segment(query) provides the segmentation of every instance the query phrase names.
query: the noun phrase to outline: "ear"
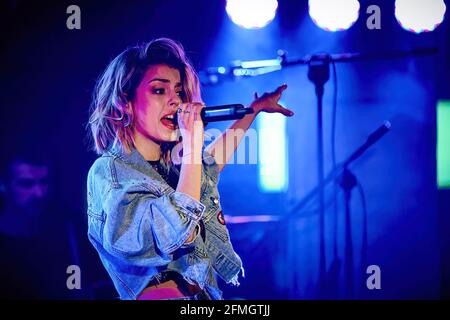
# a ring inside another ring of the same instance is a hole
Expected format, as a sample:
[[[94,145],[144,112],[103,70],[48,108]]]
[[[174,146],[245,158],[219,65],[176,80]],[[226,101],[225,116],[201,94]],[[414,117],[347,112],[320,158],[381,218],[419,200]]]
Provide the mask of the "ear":
[[[124,107],[124,112],[123,116],[126,120],[125,121],[124,127],[127,127],[132,124],[133,120],[133,111],[132,104],[129,100]]]

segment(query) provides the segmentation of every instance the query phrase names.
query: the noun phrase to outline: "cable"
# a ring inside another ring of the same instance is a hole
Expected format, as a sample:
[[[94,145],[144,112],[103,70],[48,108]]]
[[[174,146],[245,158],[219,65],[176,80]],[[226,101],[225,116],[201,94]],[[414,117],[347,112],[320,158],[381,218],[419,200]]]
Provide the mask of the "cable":
[[[331,138],[331,146],[332,164],[332,168],[333,172],[336,172],[336,166],[337,168],[336,159],[335,145],[336,131],[336,124],[337,104],[338,88],[337,73],[336,68],[335,61],[331,59],[332,68],[333,72],[333,82],[334,86],[333,93],[332,119]],[[338,200],[337,202],[338,194],[338,190],[337,181],[335,180],[333,187],[334,216],[333,223],[334,230],[333,245],[333,251],[335,259],[338,255],[337,242],[337,235],[338,213]]]
[[[333,74],[333,96],[332,117],[331,140],[332,167],[332,171],[336,173],[337,167],[335,149],[336,116],[337,112],[338,83],[336,66],[335,61],[331,59],[332,68]],[[337,212],[338,194],[339,188],[337,185],[336,180],[333,186],[333,199],[326,204],[327,209],[331,204],[335,204],[334,207],[334,238],[333,251],[336,257],[337,255]],[[297,216],[303,215],[305,213],[311,213],[317,211],[321,209],[314,209],[310,210],[303,210],[299,212],[292,214],[289,218],[293,218]]]
[[[337,169],[336,168],[336,164],[335,143],[336,122],[337,106],[338,86],[337,75],[336,66],[334,60],[331,60],[333,72],[333,81],[334,85],[333,96],[332,119],[331,140],[331,150],[332,158],[333,170]]]
[[[368,243],[367,226],[367,222],[368,214],[365,193],[362,185],[358,180],[357,187],[361,200],[362,207],[363,211],[363,215],[362,238],[361,255],[360,274],[361,278],[360,281],[361,287],[359,288],[361,292],[365,292],[365,288],[363,284],[365,283],[365,270],[367,267],[367,261]],[[358,298],[364,298],[363,296]]]

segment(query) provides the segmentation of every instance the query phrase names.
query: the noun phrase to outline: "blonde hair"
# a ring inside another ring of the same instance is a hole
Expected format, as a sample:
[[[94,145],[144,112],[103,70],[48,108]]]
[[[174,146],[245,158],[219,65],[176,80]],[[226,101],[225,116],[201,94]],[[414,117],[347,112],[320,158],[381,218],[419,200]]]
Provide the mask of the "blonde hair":
[[[199,79],[192,65],[186,56],[182,45],[168,38],[159,38],[147,43],[133,47],[127,49],[112,60],[98,80],[95,87],[89,121],[90,130],[92,135],[94,148],[98,154],[102,154],[109,150],[112,146],[119,145],[122,150],[129,153],[134,146],[133,132],[134,124],[133,109],[127,107],[127,103],[133,99],[137,88],[149,66],[160,64],[166,64],[179,70],[183,89],[183,102],[194,101],[201,101]],[[163,146],[162,150],[167,152],[167,146]]]

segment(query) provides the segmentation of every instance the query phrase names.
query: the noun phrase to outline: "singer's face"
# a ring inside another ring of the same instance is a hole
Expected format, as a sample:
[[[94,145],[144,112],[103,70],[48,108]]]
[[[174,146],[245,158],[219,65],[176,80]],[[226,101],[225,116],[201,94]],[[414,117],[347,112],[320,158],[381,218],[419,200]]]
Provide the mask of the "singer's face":
[[[168,142],[176,140],[178,127],[169,119],[173,117],[178,107],[182,102],[182,94],[183,90],[180,78],[180,72],[176,69],[164,64],[149,66],[141,82],[136,90],[136,95],[132,102],[135,121],[134,133],[146,139],[150,139],[156,142]]]

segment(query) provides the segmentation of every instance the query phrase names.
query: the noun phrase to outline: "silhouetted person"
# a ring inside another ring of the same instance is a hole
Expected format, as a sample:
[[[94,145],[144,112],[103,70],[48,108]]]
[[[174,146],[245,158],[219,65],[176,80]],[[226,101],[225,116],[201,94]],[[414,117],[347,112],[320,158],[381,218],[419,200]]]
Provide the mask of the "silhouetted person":
[[[3,164],[2,182],[3,186],[2,195],[2,204],[0,208],[0,297],[4,299],[67,299],[77,297],[78,292],[67,288],[66,281],[69,275],[66,271],[68,267],[76,262],[76,241],[70,238],[72,233],[71,225],[66,218],[67,212],[61,211],[52,199],[51,170],[50,162],[44,158],[38,153],[25,149],[26,151],[13,154]]]

